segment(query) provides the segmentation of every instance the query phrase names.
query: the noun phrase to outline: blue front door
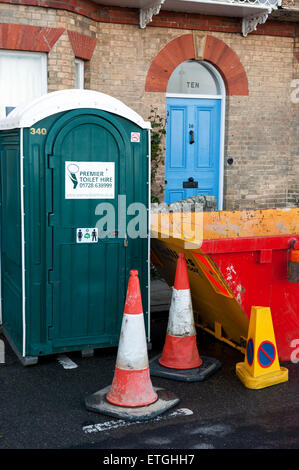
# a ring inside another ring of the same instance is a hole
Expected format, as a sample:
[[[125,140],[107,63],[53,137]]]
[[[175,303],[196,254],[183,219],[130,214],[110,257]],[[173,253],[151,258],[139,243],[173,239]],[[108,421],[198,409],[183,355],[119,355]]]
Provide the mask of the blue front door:
[[[219,206],[219,169],[220,145],[221,100],[215,99],[173,98],[167,98],[166,156],[165,165],[165,203],[171,203],[189,197],[199,195],[214,195],[217,200],[217,206]]]

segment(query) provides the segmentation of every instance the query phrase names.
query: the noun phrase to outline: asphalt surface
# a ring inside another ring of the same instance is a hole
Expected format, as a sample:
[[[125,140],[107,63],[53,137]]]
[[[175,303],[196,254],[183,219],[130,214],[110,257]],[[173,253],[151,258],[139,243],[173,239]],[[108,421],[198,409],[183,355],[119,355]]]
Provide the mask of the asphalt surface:
[[[180,404],[156,419],[143,423],[132,424],[86,410],[84,398],[112,383],[117,349],[97,350],[92,358],[82,358],[79,352],[66,354],[79,366],[73,369],[64,369],[56,356],[42,357],[36,366],[23,367],[6,342],[6,362],[0,366],[0,449],[210,449],[299,449],[299,405],[298,401],[299,379],[299,364],[282,364],[289,368],[289,382],[261,390],[247,390],[235,375],[235,363],[243,360],[242,354],[202,332],[198,332],[198,345],[200,354],[215,357],[221,361],[222,367],[217,373],[203,382],[191,383],[172,381],[156,377],[152,378],[153,385],[172,391],[180,398]],[[153,347],[149,354],[150,359],[156,357],[163,347],[165,336],[167,315],[153,318],[152,325],[152,339]]]

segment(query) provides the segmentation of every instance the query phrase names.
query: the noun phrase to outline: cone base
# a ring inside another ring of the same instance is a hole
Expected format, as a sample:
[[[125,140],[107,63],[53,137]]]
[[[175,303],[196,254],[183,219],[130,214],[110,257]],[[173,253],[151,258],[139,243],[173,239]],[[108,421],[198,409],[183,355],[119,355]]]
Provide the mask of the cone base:
[[[158,399],[153,403],[149,405],[140,407],[124,407],[115,405],[110,403],[106,400],[106,396],[110,389],[110,385],[85,399],[85,405],[88,410],[109,416],[130,421],[145,421],[156,417],[178,404],[180,400],[173,393],[161,388],[154,388],[155,393],[157,393]]]
[[[280,370],[266,373],[258,377],[253,377],[248,371],[244,362],[242,363],[236,363],[236,373],[238,377],[245,386],[250,389],[260,389],[288,381],[288,369],[281,367]]]
[[[221,366],[221,362],[216,359],[204,356],[201,356],[202,360],[202,365],[199,367],[191,369],[178,369],[178,370],[162,366],[159,362],[159,360],[156,360],[150,363],[150,374],[153,376],[157,376],[173,380],[189,382],[198,382],[204,380],[219,370]]]
[[[116,367],[111,388],[106,398],[108,402],[118,406],[135,407],[145,406],[154,403],[158,398],[157,394],[154,392],[150,378],[149,369],[137,370],[124,370]]]
[[[182,369],[182,370],[198,368],[202,365],[202,360],[199,355],[196,342],[196,335],[188,336],[184,337],[174,336],[167,334],[161,358],[159,359],[159,363],[163,366],[168,368],[177,369]]]

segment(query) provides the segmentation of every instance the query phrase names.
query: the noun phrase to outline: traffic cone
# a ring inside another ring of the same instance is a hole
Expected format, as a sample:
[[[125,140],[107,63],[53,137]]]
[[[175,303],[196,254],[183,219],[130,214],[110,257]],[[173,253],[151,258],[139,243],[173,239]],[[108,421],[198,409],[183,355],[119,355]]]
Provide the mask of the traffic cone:
[[[272,320],[271,311],[269,307],[252,306],[245,355],[245,361],[241,363],[236,363],[236,373],[239,378],[246,387],[252,389],[259,389],[284,382],[288,381],[288,369],[280,366],[277,351],[275,337]]]
[[[149,373],[147,349],[140,289],[137,270],[132,270],[129,280],[119,345],[113,382],[110,390],[106,397],[109,402],[119,406],[126,406],[135,407],[148,405],[156,401],[158,397],[153,389]]]
[[[145,419],[150,419],[162,413],[178,403],[179,400],[175,396],[163,389],[158,388],[154,389],[151,382],[149,371],[149,366],[141,296],[140,287],[137,270],[132,270],[130,274],[122,324],[119,344],[113,381],[111,386],[97,392],[85,400],[86,408],[93,411],[101,412],[108,415],[130,420]]]
[[[177,264],[175,279],[170,308],[166,338],[161,358],[151,364],[151,375],[155,375],[185,381],[201,381],[209,375],[217,370],[221,365],[218,360],[206,357],[200,357],[198,351],[196,340],[196,335],[189,282],[186,259],[183,253],[180,253]]]

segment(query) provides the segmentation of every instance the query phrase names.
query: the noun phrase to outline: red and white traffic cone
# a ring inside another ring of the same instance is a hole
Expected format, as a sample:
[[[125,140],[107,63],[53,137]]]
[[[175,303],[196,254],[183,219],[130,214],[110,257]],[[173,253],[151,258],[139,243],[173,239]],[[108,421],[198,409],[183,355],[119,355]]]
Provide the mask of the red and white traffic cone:
[[[211,358],[199,356],[196,339],[196,334],[188,273],[186,260],[184,254],[180,253],[178,258],[175,279],[171,301],[168,324],[166,338],[161,358],[151,364],[151,375],[172,378],[176,380],[189,381],[200,381],[218,369],[221,365],[219,361]]]
[[[111,385],[87,398],[85,402],[87,409],[109,415],[133,421],[139,419],[143,420],[152,418],[162,413],[178,403],[179,399],[169,392],[163,389],[158,388],[154,389],[152,385],[150,377],[144,321],[139,279],[137,270],[131,270],[130,275],[124,311],[114,377]]]
[[[138,271],[132,269],[129,280],[120,338],[113,382],[110,390],[106,397],[109,402],[119,406],[135,407],[148,405],[156,401],[158,397],[153,389],[149,373],[149,368],[146,339],[139,281],[138,276]]]
[[[202,362],[198,352],[196,341],[196,335],[188,274],[186,261],[183,253],[180,253],[177,264],[175,279],[172,295],[169,316],[166,338],[161,358],[159,359],[159,363],[165,367],[176,369],[189,369],[201,366]]]

